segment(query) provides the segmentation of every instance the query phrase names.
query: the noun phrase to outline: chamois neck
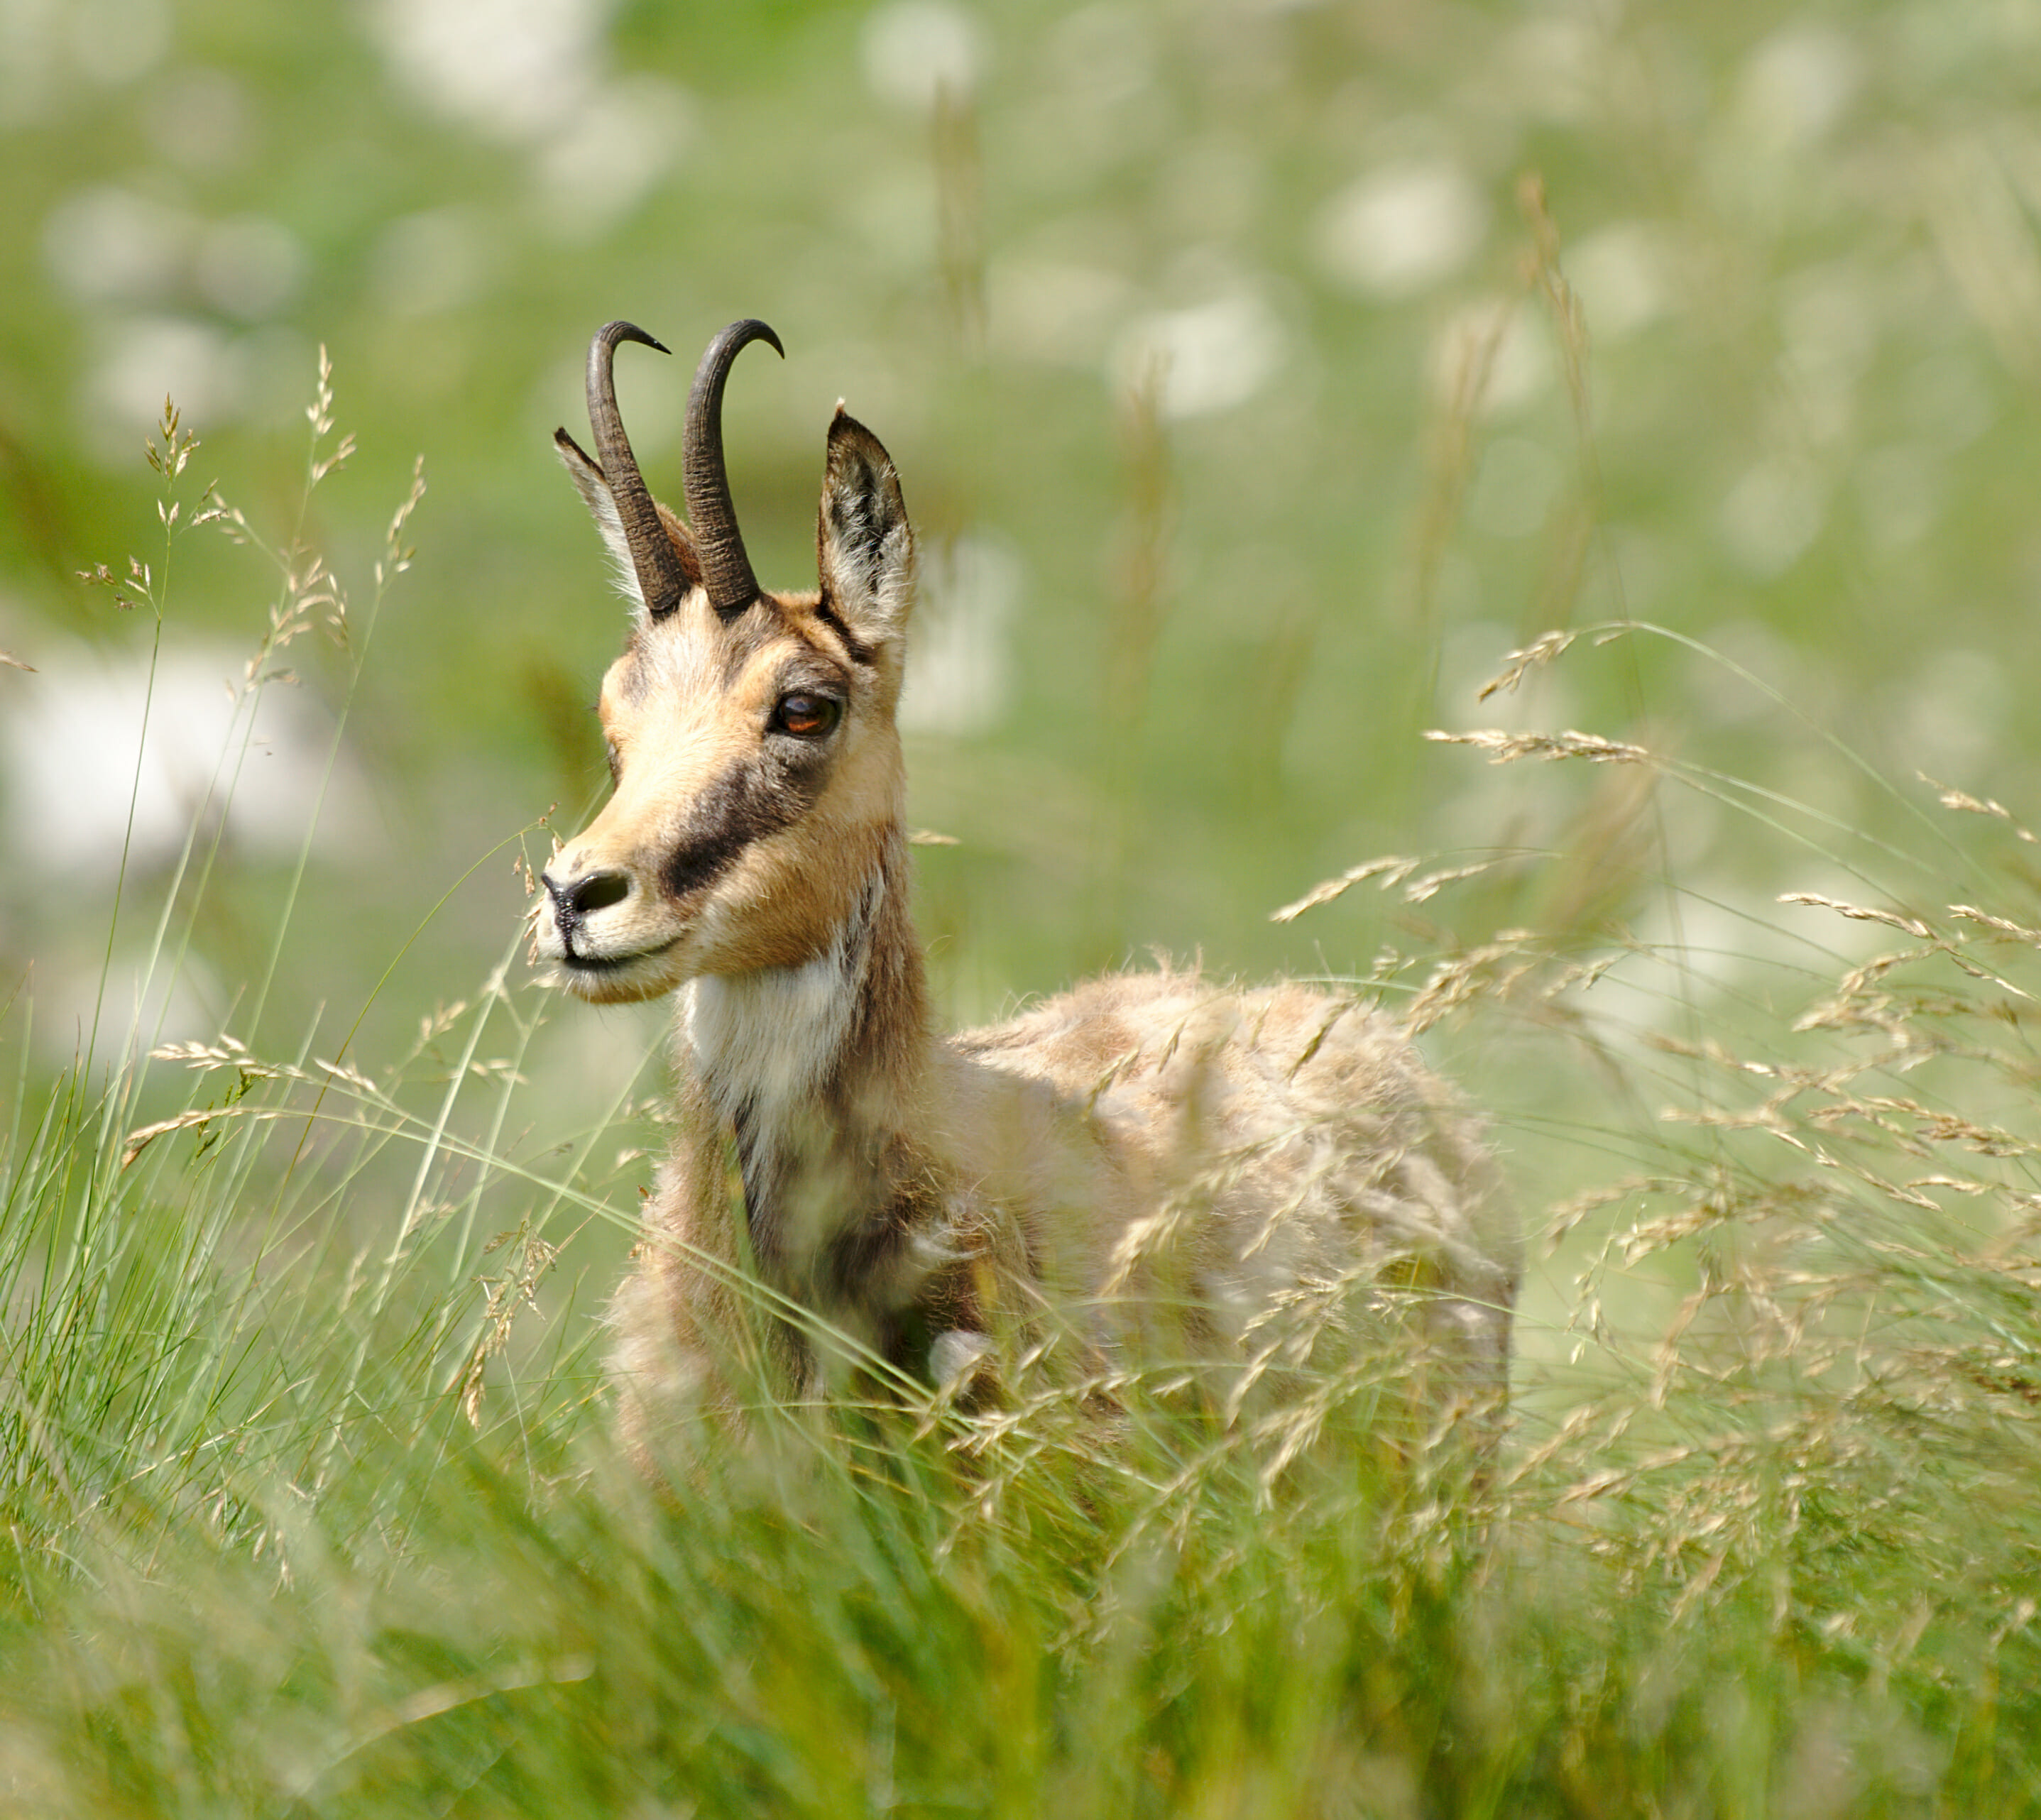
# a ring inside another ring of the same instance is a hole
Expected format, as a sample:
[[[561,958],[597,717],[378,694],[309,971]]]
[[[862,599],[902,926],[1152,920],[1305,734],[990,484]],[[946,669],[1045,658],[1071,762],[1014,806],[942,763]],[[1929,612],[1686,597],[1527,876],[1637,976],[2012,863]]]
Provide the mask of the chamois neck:
[[[822,952],[799,966],[699,978],[685,988],[681,1014],[685,1047],[711,1103],[736,1137],[754,1247],[763,1259],[801,1249],[789,1228],[789,1208],[857,1202],[886,1191],[871,1167],[872,1158],[899,1150],[927,1070],[930,1043],[923,963],[906,901],[907,871],[904,836],[891,830],[850,912]]]

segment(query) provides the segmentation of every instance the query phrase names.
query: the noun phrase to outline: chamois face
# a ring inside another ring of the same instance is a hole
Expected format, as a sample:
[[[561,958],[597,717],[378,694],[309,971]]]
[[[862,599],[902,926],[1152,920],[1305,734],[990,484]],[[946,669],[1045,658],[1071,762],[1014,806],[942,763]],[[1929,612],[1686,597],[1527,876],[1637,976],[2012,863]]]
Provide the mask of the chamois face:
[[[692,537],[662,506],[658,520],[677,552],[687,590],[664,612],[648,611],[610,490],[600,467],[563,434],[560,452],[617,559],[635,613],[630,644],[604,678],[598,708],[616,788],[605,808],[545,868],[535,945],[569,988],[589,1000],[608,1003],[658,996],[698,975],[798,966],[822,953],[853,908],[902,813],[902,769],[894,719],[914,583],[914,541],[891,462],[876,438],[839,408],[829,433],[818,534],[820,589],[799,594],[762,593],[735,612],[712,606]]]

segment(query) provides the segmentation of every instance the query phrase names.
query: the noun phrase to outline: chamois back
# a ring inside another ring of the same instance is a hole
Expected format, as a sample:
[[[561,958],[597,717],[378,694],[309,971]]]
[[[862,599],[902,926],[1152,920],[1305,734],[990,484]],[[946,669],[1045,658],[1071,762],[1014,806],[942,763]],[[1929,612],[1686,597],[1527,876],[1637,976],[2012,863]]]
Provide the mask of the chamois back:
[[[1025,1238],[1036,1257],[1059,1258],[1064,1295],[1170,1312],[1181,1334],[1207,1360],[1247,1356],[1286,1330],[1280,1309],[1300,1286],[1392,1283],[1417,1300],[1423,1327],[1474,1398],[1497,1402],[1506,1387],[1510,1314],[1519,1269],[1513,1215],[1479,1124],[1453,1089],[1430,1071],[1391,1021],[1356,1001],[1287,981],[1246,990],[1167,967],[1093,979],[1005,1024],[958,1034],[947,1044],[959,1074],[979,1074],[978,1132],[1013,1131],[1013,1102],[1039,1096],[1039,1113],[1023,1129],[1034,1155],[1095,1157],[1077,1207],[1038,1174]]]

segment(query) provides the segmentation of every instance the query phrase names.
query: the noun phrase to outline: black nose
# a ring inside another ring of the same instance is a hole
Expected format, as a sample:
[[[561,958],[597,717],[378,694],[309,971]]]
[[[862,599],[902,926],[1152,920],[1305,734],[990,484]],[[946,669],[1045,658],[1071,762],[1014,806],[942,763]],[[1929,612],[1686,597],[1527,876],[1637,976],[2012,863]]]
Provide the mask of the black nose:
[[[620,870],[597,870],[563,882],[557,880],[548,872],[540,875],[553,904],[555,921],[563,934],[573,932],[588,915],[625,899],[631,890],[629,875]]]

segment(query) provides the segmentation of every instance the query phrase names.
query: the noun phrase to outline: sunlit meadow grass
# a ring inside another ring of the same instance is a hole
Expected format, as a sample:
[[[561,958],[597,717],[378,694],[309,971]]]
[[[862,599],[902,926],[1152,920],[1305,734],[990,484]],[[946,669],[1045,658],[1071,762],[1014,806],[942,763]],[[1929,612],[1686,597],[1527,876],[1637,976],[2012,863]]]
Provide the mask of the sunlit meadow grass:
[[[972,1417],[902,1389],[822,1410],[759,1406],[745,1434],[711,1433],[659,1495],[618,1459],[597,1365],[601,1280],[555,1295],[582,1232],[632,1224],[650,1075],[586,1129],[558,1133],[521,1078],[547,1014],[507,932],[502,963],[388,1061],[353,1053],[349,1012],[291,1044],[260,1028],[269,979],[290,956],[288,915],[228,1030],[166,1045],[110,1000],[71,1070],[38,1075],[21,992],[1,1024],[15,1070],[0,1123],[0,1504],[6,1518],[0,1790],[20,1814],[1975,1814],[2041,1808],[2041,1121],[2034,1113],[2041,934],[2021,916],[2032,841],[2011,810],[1913,782],[1914,848],[1879,847],[1784,800],[1634,739],[1456,732],[1494,759],[1600,767],[1605,815],[1647,830],[1693,792],[1761,823],[1847,899],[1788,877],[1740,957],[1670,939],[1589,940],[1552,906],[1578,901],[1587,861],[1501,854],[1360,864],[1288,914],[1350,889],[1391,890],[1413,906],[1512,875],[1551,914],[1476,948],[1385,956],[1368,990],[1517,1085],[1497,1129],[1549,1286],[1528,1302],[1513,1431],[1486,1479],[1471,1483],[1443,1450],[1383,1446],[1368,1398],[1301,1382],[1284,1406],[1233,1422],[1135,1373],[1108,1440],[1067,1395]],[[168,413],[158,447],[166,547],[211,516],[276,565],[278,592],[246,685],[274,688],[280,647],[322,621],[364,662],[374,622],[293,536],[273,546],[216,497],[184,502],[189,445]],[[219,856],[210,813],[155,907],[155,966],[174,970]],[[1624,622],[1500,659],[1503,683],[1661,633]],[[159,621],[174,608],[161,559],[117,585]],[[307,482],[340,457],[322,374]],[[372,597],[398,580],[415,488],[390,528]],[[366,1003],[375,981],[333,981],[332,1004]],[[1666,904],[1703,908],[1661,870]]]

